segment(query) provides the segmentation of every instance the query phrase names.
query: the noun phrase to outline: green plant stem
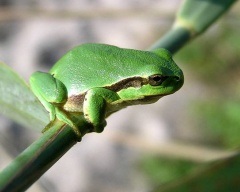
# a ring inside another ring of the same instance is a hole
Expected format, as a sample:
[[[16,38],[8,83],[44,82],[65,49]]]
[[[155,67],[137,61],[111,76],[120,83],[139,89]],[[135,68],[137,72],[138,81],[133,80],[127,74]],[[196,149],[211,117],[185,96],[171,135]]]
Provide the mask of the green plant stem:
[[[172,29],[168,31],[168,33],[160,39],[151,47],[150,46],[150,50],[153,50],[161,47],[166,49],[170,51],[173,55],[176,52],[189,41],[191,37],[191,33],[186,28],[180,27],[173,27]]]
[[[59,158],[73,146],[77,141],[76,137],[74,133],[70,127],[59,121],[58,121],[36,141],[25,150],[4,169],[0,174],[0,192],[14,192],[25,191],[29,187],[56,162]]]
[[[159,48],[165,48],[169,50],[173,54],[175,53],[182,47],[191,40],[192,40],[201,34],[210,26],[222,15],[231,7],[236,0],[203,0],[205,1],[199,0],[185,0],[179,10],[176,17],[173,27],[159,40],[149,49],[152,50]]]
[[[179,10],[176,17],[175,26],[177,25],[184,26],[190,30],[191,30],[193,36],[201,34],[203,32],[210,26],[222,15],[233,5],[233,3],[237,1],[238,0],[184,0],[182,5]]]

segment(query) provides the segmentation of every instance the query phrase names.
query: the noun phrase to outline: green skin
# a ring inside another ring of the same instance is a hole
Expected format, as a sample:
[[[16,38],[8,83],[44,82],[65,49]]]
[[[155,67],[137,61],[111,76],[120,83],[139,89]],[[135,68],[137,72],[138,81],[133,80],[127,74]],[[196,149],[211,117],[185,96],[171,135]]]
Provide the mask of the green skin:
[[[85,120],[92,125],[94,132],[102,132],[106,124],[105,118],[111,114],[121,109],[131,105],[154,103],[163,96],[174,93],[182,87],[184,81],[184,77],[180,68],[175,64],[170,53],[164,49],[158,49],[152,52],[129,49],[124,49],[113,46],[101,44],[84,44],[71,50],[62,57],[52,68],[49,73],[39,72],[35,72],[30,78],[30,83],[32,90],[50,114],[51,123],[57,118],[62,121],[71,126],[79,138],[81,138],[81,133],[70,115],[84,115]]]

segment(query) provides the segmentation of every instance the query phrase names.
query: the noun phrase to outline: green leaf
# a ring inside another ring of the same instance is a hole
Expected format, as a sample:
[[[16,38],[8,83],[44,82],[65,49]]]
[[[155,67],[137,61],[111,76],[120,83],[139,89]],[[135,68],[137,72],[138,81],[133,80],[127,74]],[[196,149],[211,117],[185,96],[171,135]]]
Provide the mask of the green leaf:
[[[239,153],[229,158],[217,161],[194,173],[190,174],[190,175],[179,180],[176,180],[167,184],[161,186],[157,189],[153,191],[155,192],[190,192],[194,191],[205,192],[214,192],[219,191],[223,192],[232,191],[238,191],[240,188],[240,153]]]
[[[31,91],[25,81],[20,77],[8,66],[0,62],[0,113],[26,127],[32,128],[38,130],[42,130],[49,121],[48,113]]]

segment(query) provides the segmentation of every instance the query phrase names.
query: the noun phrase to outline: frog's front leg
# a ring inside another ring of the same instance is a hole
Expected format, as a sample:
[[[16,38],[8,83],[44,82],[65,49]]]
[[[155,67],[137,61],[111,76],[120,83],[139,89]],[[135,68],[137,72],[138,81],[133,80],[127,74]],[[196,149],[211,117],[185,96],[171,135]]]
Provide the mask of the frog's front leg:
[[[106,124],[105,116],[106,116],[107,105],[115,101],[120,99],[120,97],[114,92],[110,90],[103,88],[91,88],[86,94],[84,99],[83,108],[84,115],[85,119],[93,125],[94,129],[93,131],[98,133],[102,132]]]
[[[65,112],[63,111],[61,106],[66,102],[67,98],[67,90],[64,84],[60,81],[52,76],[51,74],[42,72],[34,72],[30,78],[30,85],[34,93],[50,114],[50,121],[52,122],[54,121],[56,117],[60,120],[64,122],[73,128],[74,132],[80,137],[81,134],[75,125]],[[47,130],[48,126],[43,130],[43,132]]]

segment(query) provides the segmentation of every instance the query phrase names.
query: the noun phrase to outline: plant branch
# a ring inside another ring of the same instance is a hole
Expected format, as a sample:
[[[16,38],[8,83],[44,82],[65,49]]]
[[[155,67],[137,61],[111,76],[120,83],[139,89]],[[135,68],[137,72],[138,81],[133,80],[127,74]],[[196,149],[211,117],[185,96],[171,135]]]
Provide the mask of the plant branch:
[[[25,191],[29,187],[40,177],[66,152],[78,141],[74,133],[70,127],[59,121],[55,121],[56,123],[47,131],[35,142],[31,145],[25,150],[6,167],[0,174],[0,192],[14,192]]]
[[[179,28],[173,28],[169,30],[166,34],[155,43],[151,46],[149,50],[153,50],[162,47],[168,50],[172,53],[174,53],[176,52],[188,42],[191,38],[191,34],[188,29],[181,27],[177,27]]]
[[[191,40],[195,38],[205,31],[208,27],[212,25],[217,19],[227,11],[236,0],[206,0],[202,1],[198,0],[185,0],[178,12],[173,27],[167,32],[165,36],[161,37],[162,38],[149,49],[152,50],[159,48],[165,48],[169,50],[173,54],[177,52],[180,48]]]
[[[108,138],[114,142],[124,146],[128,146],[128,148],[135,148],[135,149],[143,152],[166,157],[173,159],[180,159],[197,163],[204,163],[218,160],[231,157],[240,152],[238,151],[230,151],[218,149],[210,148],[206,146],[192,145],[186,144],[179,142],[166,142],[168,143],[154,142],[144,137],[132,135],[118,131],[119,132],[114,132],[108,131],[108,134],[105,134]]]

